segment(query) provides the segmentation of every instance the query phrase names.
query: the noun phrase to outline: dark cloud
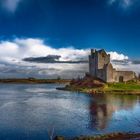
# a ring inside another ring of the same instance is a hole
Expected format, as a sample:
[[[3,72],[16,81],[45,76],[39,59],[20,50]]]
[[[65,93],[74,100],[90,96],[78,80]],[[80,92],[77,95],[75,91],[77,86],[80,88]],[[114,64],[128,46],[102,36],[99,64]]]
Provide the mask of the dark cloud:
[[[132,64],[140,64],[140,60],[134,60],[133,59]]]
[[[61,61],[58,59],[62,57],[58,55],[49,55],[45,57],[32,57],[24,58],[23,61],[31,62],[42,63],[86,63],[89,62],[85,60],[73,61]]]
[[[82,76],[81,77],[85,75],[85,72],[88,72],[88,64],[86,63],[73,64],[65,63],[64,64],[62,63],[55,64],[51,63],[44,64],[36,63],[35,66],[30,66],[19,65],[21,66],[15,65],[16,66],[8,65],[1,65],[0,70],[0,78],[24,78],[28,77],[43,78],[57,78],[59,75],[61,78],[65,78],[68,79],[73,78],[78,76]]]
[[[116,65],[127,65],[132,61],[128,60],[112,60],[112,63]]]
[[[114,64],[121,65],[126,65],[133,64],[137,65],[140,64],[140,60],[135,60],[129,59],[127,60],[112,60],[113,65]]]
[[[58,61],[61,56],[57,55],[49,55],[45,57],[30,57],[22,59],[25,61],[31,62],[44,63],[52,63]]]

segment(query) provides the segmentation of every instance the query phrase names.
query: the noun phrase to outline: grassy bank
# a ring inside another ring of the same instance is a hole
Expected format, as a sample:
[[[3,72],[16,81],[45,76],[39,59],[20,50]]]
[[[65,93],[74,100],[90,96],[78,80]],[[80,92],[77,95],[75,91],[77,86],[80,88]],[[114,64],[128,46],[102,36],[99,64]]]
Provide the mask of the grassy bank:
[[[74,91],[88,93],[92,94],[97,93],[108,93],[125,94],[140,94],[140,82],[138,81],[131,81],[123,83],[104,83],[101,81],[96,79],[96,80],[89,78],[85,78],[87,79],[75,80],[71,81],[70,84],[63,88],[59,88],[59,89],[64,90]]]
[[[105,85],[103,89],[104,92],[107,93],[113,92],[116,93],[120,93],[125,94],[123,93],[130,94],[140,94],[140,84],[135,82],[127,82],[125,83],[110,83]]]

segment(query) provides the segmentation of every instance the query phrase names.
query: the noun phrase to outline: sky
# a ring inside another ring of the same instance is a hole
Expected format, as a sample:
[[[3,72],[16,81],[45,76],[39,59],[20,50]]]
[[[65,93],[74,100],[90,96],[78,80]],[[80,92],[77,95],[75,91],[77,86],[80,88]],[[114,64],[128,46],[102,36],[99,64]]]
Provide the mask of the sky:
[[[88,64],[79,61],[87,61],[90,48],[94,48],[99,49],[104,48],[107,52],[111,54],[111,59],[114,67],[118,69],[133,70],[139,73],[140,69],[140,54],[139,56],[140,48],[140,0],[0,0],[0,77],[40,77],[53,78],[59,76],[66,78],[73,77],[80,75],[84,75],[84,73],[88,71]],[[57,55],[58,59],[62,63],[43,62],[41,63],[24,61],[25,58],[36,57],[34,58],[43,57],[55,60]],[[68,63],[72,61],[77,61],[77,64]],[[62,62],[67,61],[67,64]]]

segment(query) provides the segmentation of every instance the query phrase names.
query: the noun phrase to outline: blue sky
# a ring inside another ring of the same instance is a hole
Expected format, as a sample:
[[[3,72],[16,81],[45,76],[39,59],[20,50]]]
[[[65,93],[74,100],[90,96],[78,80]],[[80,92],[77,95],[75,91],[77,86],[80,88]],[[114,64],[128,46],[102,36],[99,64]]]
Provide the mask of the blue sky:
[[[69,46],[73,46],[77,48],[88,48],[95,47],[104,48],[110,51],[116,51],[124,53],[132,57],[139,57],[140,45],[140,13],[139,6],[140,2],[137,0],[74,0],[1,0],[0,17],[0,35],[1,39],[10,39],[14,37],[23,37],[40,38],[45,39],[46,43],[56,48]]]
[[[61,55],[61,60],[78,60],[82,58],[86,59],[90,48],[103,48],[110,52],[113,59],[119,60],[130,59],[140,59],[140,54],[139,56],[140,48],[140,1],[138,0],[0,0],[0,49],[1,53],[0,61],[2,65],[1,70],[3,65],[8,67],[9,71],[15,72],[19,68],[18,65],[20,65],[23,58],[30,57],[37,57],[51,55]],[[27,69],[32,65],[37,68],[39,67],[34,64],[24,64],[24,66],[28,66]],[[42,65],[38,66],[44,69],[47,67]],[[13,69],[12,65],[16,65],[17,69]],[[69,70],[72,70],[72,66],[70,66]]]

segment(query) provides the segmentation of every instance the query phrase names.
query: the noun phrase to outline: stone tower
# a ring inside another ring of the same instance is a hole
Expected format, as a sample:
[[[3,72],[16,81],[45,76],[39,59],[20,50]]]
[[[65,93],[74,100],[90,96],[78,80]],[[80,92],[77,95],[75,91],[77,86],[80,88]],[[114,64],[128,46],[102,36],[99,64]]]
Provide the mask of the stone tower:
[[[99,78],[103,80],[103,81],[107,81],[107,73],[106,75],[107,66],[110,65],[110,55],[106,53],[104,49],[98,51],[95,49],[91,49],[91,55],[89,55],[89,72],[92,77]]]

